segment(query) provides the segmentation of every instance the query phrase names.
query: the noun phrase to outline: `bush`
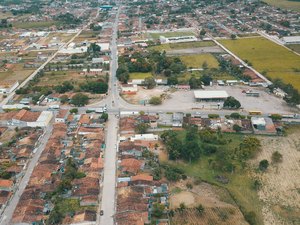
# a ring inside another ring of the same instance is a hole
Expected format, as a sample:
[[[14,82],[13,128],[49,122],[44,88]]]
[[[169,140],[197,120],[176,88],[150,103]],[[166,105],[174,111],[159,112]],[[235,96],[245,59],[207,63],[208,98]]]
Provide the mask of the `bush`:
[[[269,165],[269,164],[268,160],[261,160],[259,164],[259,168],[262,172],[266,171]]]
[[[76,108],[74,108],[70,110],[70,113],[77,114],[78,113],[78,109]]]
[[[233,126],[233,130],[236,132],[240,132],[242,130],[242,126],[241,128],[238,124],[234,124]]]
[[[86,105],[87,104],[89,100],[88,96],[87,96],[83,94],[79,93],[75,95],[74,95],[71,100],[71,104],[72,104],[79,107],[82,106]]]
[[[272,163],[277,163],[282,162],[282,160],[283,156],[277,151],[276,151],[272,153]]]
[[[212,119],[220,118],[219,114],[208,114],[208,116],[211,120]]]
[[[282,119],[282,116],[279,114],[271,114],[270,118],[275,121],[278,121]]]
[[[192,189],[193,187],[194,186],[190,183],[187,183],[186,186],[188,189]]]
[[[153,96],[155,97],[152,97],[149,101],[150,104],[154,105],[158,105],[162,104],[162,101],[160,97],[159,97]]]
[[[250,212],[245,213],[245,214],[244,216],[246,221],[251,225],[256,225],[257,223],[256,214],[252,211]]]

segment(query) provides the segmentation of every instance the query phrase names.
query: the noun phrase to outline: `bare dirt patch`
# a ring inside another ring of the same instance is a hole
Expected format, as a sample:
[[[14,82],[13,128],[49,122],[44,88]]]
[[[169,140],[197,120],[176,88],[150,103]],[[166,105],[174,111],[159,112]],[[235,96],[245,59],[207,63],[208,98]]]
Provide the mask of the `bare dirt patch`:
[[[286,137],[261,137],[262,151],[252,163],[252,165],[257,167],[261,160],[266,159],[271,163],[271,157],[273,152],[277,151],[281,153],[283,157],[283,161],[275,165],[271,164],[265,173],[256,173],[255,176],[262,182],[262,187],[258,193],[261,200],[264,202],[263,211],[264,220],[265,224],[300,224],[300,154],[300,142],[299,138],[300,134],[300,127],[298,127],[290,134]]]
[[[160,96],[168,93],[167,89],[168,89],[167,87],[159,86],[152,89],[145,89],[142,87],[138,87],[138,91],[136,94],[132,95],[133,94],[127,95],[122,95],[124,99],[128,102],[132,104],[141,104],[141,101],[149,100],[152,97],[156,96]]]
[[[172,219],[172,224],[180,225],[185,224],[192,224],[196,225],[209,224],[228,224],[239,225],[248,224],[244,219],[244,217],[227,192],[222,189],[203,182],[197,185],[191,180],[178,182],[171,187],[170,208],[174,210],[179,207],[182,202],[188,208],[181,212],[176,210],[175,215]],[[204,207],[204,212],[200,213],[195,207],[199,206],[200,204]],[[193,185],[192,189],[187,189],[186,186],[187,183],[191,183]]]

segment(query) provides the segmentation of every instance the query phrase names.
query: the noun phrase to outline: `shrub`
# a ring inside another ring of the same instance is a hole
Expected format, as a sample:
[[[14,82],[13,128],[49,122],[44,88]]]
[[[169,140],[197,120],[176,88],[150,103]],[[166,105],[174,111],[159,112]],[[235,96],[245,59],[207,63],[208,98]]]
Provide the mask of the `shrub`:
[[[152,97],[149,101],[150,104],[154,105],[158,105],[162,104],[162,101],[160,97],[159,97],[153,96],[155,97]]]

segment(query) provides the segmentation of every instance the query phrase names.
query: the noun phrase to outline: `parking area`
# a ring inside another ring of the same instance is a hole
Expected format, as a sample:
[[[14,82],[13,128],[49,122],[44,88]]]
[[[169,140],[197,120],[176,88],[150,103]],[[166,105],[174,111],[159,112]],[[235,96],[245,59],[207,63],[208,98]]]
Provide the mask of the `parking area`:
[[[214,91],[219,90],[223,90],[227,91],[228,95],[234,97],[239,100],[241,104],[243,109],[247,111],[252,110],[258,110],[264,113],[291,113],[295,112],[295,109],[288,106],[283,99],[277,97],[271,94],[267,93],[265,88],[258,87],[238,86],[213,86],[209,87],[205,87],[205,90],[209,90]],[[164,101],[163,105],[167,108],[168,107],[171,109],[175,108],[182,109],[189,109],[194,108],[206,110],[212,110],[217,109],[223,105],[221,102],[219,106],[217,102],[196,102],[195,100],[193,91],[177,91],[170,94],[170,98]],[[242,91],[247,91],[250,90],[259,93],[259,97],[252,97],[248,96]]]

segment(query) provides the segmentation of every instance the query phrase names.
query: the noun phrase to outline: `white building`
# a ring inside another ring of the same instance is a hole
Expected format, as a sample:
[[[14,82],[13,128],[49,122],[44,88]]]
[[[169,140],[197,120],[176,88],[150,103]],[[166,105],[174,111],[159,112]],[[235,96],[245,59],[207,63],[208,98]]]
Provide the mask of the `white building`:
[[[158,139],[158,135],[150,134],[137,134],[135,135],[131,137],[130,136],[130,141],[142,140],[147,141],[157,141]]]
[[[137,92],[138,92],[138,90],[137,85],[123,84],[121,87],[121,91],[122,93],[131,94],[131,93],[134,94]]]
[[[49,111],[42,111],[40,115],[36,121],[34,122],[27,122],[27,126],[32,127],[44,127],[48,126],[48,125],[52,119],[53,117],[53,112]]]
[[[165,43],[175,43],[186,42],[190,42],[197,41],[197,38],[194,36],[184,36],[174,37],[170,37],[160,36],[160,41],[162,44]]]
[[[19,82],[17,81],[4,81],[0,83],[0,94],[8,94],[12,92],[19,86]]]
[[[194,94],[196,101],[223,101],[228,97],[229,97],[228,93],[225,91],[203,91],[198,90],[194,91]]]
[[[282,40],[284,43],[285,44],[300,44],[300,36],[286,36],[288,37],[283,37]]]

